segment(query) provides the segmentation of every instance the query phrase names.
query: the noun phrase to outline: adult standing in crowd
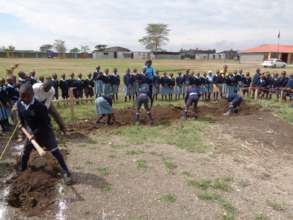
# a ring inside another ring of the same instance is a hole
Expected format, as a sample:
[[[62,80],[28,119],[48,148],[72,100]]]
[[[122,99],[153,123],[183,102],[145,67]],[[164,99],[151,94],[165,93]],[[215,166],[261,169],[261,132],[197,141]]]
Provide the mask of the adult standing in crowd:
[[[145,62],[144,73],[147,78],[147,79],[149,86],[149,97],[151,97],[151,107],[153,104],[153,98],[152,94],[153,88],[153,82],[155,74],[155,70],[152,66],[152,60],[148,60]]]
[[[65,125],[60,115],[52,103],[52,101],[55,95],[55,90],[52,85],[52,81],[50,77],[47,77],[44,82],[45,83],[37,83],[33,85],[34,97],[40,102],[44,104],[47,108],[49,112],[49,113],[54,119],[58,125],[61,131],[65,132]]]

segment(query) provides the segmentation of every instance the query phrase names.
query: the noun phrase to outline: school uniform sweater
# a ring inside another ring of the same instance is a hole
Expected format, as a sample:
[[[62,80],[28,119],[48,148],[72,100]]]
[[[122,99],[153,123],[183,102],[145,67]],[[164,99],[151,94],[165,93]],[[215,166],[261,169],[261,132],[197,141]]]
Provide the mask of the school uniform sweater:
[[[48,114],[48,110],[45,105],[36,99],[34,98],[31,103],[27,105],[21,101],[18,101],[17,104],[18,113],[20,118],[21,125],[25,127],[28,127],[35,136],[41,137],[45,137],[49,133],[53,133],[50,118]]]

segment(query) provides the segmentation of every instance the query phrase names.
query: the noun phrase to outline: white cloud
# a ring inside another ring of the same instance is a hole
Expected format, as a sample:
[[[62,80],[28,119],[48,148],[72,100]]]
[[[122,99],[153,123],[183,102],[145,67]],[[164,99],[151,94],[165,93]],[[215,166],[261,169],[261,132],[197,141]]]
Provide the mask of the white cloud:
[[[279,29],[281,30],[282,40],[287,43],[293,43],[292,15],[293,7],[293,2],[289,0],[268,1],[264,0],[190,0],[172,1],[162,0],[158,1],[154,0],[143,1],[139,0],[63,0],[0,0],[0,12],[15,16],[27,25],[35,30],[33,33],[25,33],[22,39],[12,33],[1,33],[0,45],[5,43],[7,39],[11,39],[18,46],[24,48],[31,47],[38,48],[39,44],[48,42],[58,38],[65,39],[69,48],[83,44],[93,46],[98,43],[104,43],[110,45],[119,45],[129,47],[133,49],[143,49],[137,40],[144,34],[144,28],[148,23],[157,22],[169,24],[171,30],[169,43],[166,47],[171,50],[176,50],[182,47],[209,47],[222,48],[254,46],[253,44],[270,42],[274,43]]]

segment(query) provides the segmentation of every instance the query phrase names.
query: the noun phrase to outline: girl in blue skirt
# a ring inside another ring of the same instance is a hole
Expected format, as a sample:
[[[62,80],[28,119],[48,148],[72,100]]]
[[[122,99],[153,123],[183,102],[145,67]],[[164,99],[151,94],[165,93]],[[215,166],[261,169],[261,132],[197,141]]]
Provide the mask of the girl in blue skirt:
[[[106,96],[113,96],[113,89],[111,83],[111,76],[109,74],[109,69],[105,69],[105,75],[103,87],[103,95]]]
[[[101,96],[97,98],[95,102],[96,104],[96,112],[99,116],[96,122],[98,124],[102,123],[101,121],[106,115],[107,117],[106,125],[112,125],[114,121],[115,123],[115,118],[112,107],[113,102],[112,101],[112,96]]]
[[[168,77],[166,72],[164,72],[163,77],[161,79],[161,92],[160,90],[162,100],[167,100],[167,96],[169,95],[169,87],[168,85],[169,81],[169,77]]]

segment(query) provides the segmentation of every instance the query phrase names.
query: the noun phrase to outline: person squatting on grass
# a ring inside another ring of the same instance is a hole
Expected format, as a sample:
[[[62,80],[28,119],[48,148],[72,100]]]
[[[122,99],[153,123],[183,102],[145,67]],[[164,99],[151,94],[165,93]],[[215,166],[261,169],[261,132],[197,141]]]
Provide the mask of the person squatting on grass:
[[[34,91],[30,83],[26,83],[21,86],[20,91],[20,99],[17,103],[18,114],[21,124],[21,126],[29,130],[33,137],[40,145],[45,147],[55,157],[59,164],[62,169],[62,172],[65,184],[72,184],[71,175],[67,166],[65,162],[62,154],[58,147],[54,132],[51,123],[47,106],[37,100],[34,96]],[[31,140],[26,139],[25,145],[22,153],[21,154],[20,171],[26,171],[28,162],[31,152],[34,147],[30,142]]]
[[[112,96],[100,96],[99,98],[98,96],[95,102],[96,104],[96,112],[98,116],[96,123],[96,124],[105,123],[101,121],[106,115],[107,117],[106,125],[112,125],[115,120],[115,116],[113,112],[112,105],[113,105]]]

